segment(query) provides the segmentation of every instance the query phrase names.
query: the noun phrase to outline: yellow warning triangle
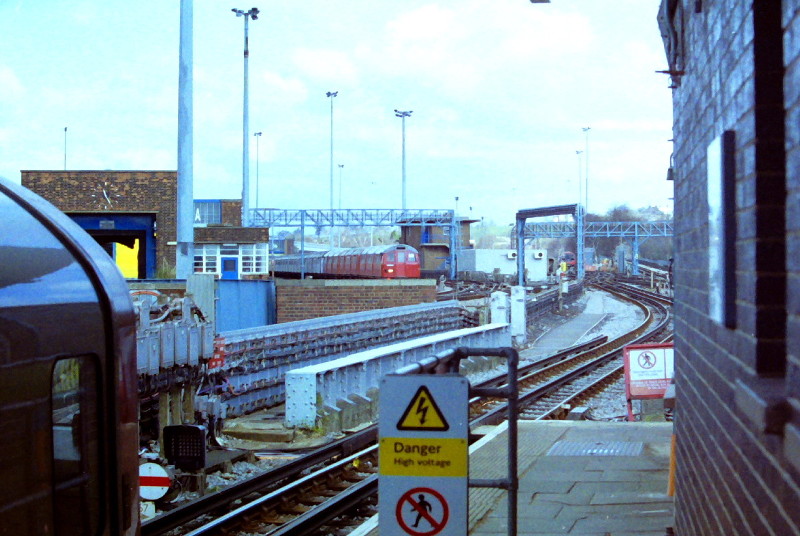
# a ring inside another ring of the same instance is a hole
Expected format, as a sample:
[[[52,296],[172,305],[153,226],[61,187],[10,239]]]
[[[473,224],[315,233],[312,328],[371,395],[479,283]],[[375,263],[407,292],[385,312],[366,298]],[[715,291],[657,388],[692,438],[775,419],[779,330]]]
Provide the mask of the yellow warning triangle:
[[[397,427],[398,430],[434,431],[448,431],[449,425],[436,403],[427,387],[423,385],[419,388],[398,422]]]

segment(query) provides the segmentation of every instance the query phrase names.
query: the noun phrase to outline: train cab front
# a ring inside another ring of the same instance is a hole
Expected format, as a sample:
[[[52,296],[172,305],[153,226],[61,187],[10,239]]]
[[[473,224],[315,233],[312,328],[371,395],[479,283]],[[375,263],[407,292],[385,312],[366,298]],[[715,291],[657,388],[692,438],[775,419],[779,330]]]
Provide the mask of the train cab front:
[[[63,535],[134,535],[138,533],[138,439],[135,319],[125,280],[103,249],[71,220],[46,201],[18,185],[0,178],[0,307],[0,427],[3,431],[4,461],[0,466],[0,534],[19,536]]]

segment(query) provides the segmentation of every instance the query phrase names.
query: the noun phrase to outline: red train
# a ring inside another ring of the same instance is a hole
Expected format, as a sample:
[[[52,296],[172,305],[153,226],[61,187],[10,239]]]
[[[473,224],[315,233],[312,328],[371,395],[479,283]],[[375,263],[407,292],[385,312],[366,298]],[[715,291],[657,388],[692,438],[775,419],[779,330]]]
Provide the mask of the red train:
[[[420,261],[418,252],[411,246],[399,244],[357,248],[336,249],[326,252],[307,252],[302,257],[298,254],[275,256],[270,259],[271,270],[278,274],[304,274],[320,277],[343,278],[376,278],[387,279],[420,277]]]
[[[569,251],[565,251],[560,257],[559,262],[566,262],[568,267],[575,267],[577,264],[577,260],[576,256],[573,252]]]

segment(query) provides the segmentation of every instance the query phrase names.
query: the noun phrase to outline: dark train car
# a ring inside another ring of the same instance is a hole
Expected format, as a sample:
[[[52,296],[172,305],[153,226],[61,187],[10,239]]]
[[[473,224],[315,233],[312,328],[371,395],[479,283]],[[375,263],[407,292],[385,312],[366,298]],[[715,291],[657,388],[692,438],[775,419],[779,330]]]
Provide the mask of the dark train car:
[[[305,254],[305,273],[314,276],[337,278],[376,278],[387,279],[420,277],[420,259],[417,251],[409,246],[396,244],[356,248],[337,249],[322,253],[312,252]],[[301,256],[297,254],[277,256],[271,258],[271,270],[277,274],[293,274],[297,275],[301,273]]]
[[[4,455],[0,467],[0,534],[17,536],[68,535],[135,535],[138,531],[138,436],[135,337],[135,318],[125,282],[112,260],[92,238],[50,204],[21,187],[0,178],[0,378],[0,434]]]
[[[576,266],[577,260],[576,256],[573,252],[569,251],[565,251],[559,258],[559,264],[565,261],[568,267],[572,267]]]
[[[323,260],[324,252],[307,252],[303,254],[274,255],[270,256],[270,270],[277,274],[289,274],[298,275],[302,272],[301,267],[305,263],[305,273],[314,276],[323,274]]]

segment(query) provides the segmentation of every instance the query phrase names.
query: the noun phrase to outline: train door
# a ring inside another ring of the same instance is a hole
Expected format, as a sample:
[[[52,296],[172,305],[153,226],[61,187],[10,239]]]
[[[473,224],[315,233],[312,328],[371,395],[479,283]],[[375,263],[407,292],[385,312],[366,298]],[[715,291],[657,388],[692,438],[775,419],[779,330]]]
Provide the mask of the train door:
[[[395,256],[394,252],[390,252],[383,254],[382,259],[382,270],[381,277],[385,278],[390,279],[395,277],[395,270],[396,266],[395,260]]]
[[[239,279],[239,274],[238,269],[239,259],[236,257],[221,257],[221,279],[230,280],[235,280]]]
[[[407,264],[407,255],[406,251],[402,250],[396,251],[396,256],[395,277],[403,278],[408,277],[406,262]]]

